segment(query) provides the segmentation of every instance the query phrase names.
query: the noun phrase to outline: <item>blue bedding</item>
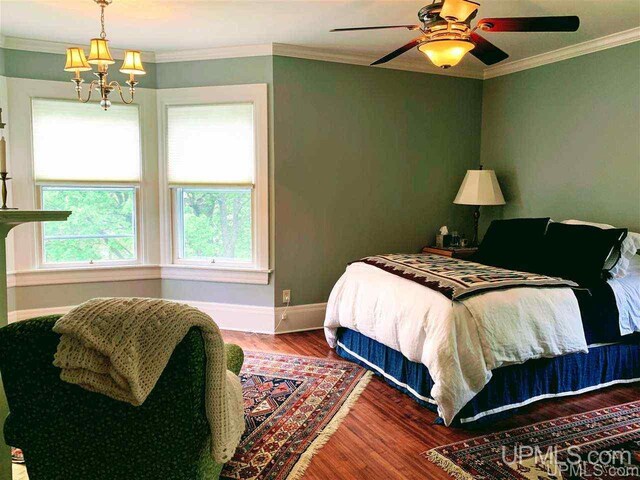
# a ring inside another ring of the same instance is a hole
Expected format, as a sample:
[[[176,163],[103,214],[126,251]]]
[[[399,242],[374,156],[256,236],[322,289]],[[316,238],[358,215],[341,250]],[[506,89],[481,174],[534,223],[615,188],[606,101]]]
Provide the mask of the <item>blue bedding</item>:
[[[630,335],[619,339],[618,343],[593,347],[588,354],[578,353],[547,359],[531,360],[522,364],[503,367],[493,371],[493,377],[483,390],[467,404],[455,418],[454,423],[469,425],[490,420],[516,412],[519,407],[544,399],[578,394],[616,384],[640,382],[640,335]],[[433,384],[427,368],[423,364],[410,361],[399,352],[350,329],[339,328],[336,352],[344,358],[364,366],[383,378],[392,386],[408,394],[421,404],[435,411],[436,406],[430,394]],[[605,332],[595,328],[592,338],[602,340]]]

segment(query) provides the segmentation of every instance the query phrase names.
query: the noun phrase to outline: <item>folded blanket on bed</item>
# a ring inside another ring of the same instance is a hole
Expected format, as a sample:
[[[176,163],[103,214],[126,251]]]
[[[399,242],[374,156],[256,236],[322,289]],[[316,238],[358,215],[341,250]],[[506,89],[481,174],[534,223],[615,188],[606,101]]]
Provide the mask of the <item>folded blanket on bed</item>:
[[[357,261],[371,265],[403,278],[408,279],[433,290],[440,292],[448,298],[454,300],[485,292],[507,288],[522,287],[577,287],[577,283],[567,280],[538,274],[505,269],[463,260],[431,254],[390,254],[366,257]]]
[[[241,385],[237,376],[227,370],[224,343],[217,326],[209,316],[194,308],[183,304],[156,299],[130,298],[98,298],[83,303],[58,320],[53,330],[62,335],[55,356],[54,364],[62,369],[60,376],[62,380],[134,405],[141,405],[152,391],[177,345],[192,327],[198,327],[203,333],[207,365],[205,400],[206,414],[210,425],[212,454],[216,462],[224,463],[232,457],[245,428]]]

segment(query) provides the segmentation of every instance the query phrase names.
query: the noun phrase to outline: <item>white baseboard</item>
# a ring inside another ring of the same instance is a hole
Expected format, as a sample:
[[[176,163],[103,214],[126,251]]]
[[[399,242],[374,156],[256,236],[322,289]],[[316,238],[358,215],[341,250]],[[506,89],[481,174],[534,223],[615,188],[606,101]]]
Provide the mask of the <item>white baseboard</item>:
[[[315,304],[311,304],[292,306],[288,308],[282,307],[275,308],[276,334],[298,332],[323,328],[324,321],[327,303],[319,303]],[[282,314],[286,311],[286,319],[282,320]]]
[[[179,300],[174,300],[197,308],[212,317],[220,329],[247,332],[269,334],[278,334],[320,329],[323,325],[326,308],[326,303],[292,306],[287,309],[287,319],[280,321],[285,308],[281,307],[260,306]],[[8,319],[9,323],[42,316],[66,313],[75,306],[62,306],[34,309],[17,310],[9,312]]]
[[[258,306],[235,304],[178,300],[173,300],[181,303],[185,303],[202,311],[212,317],[220,329],[258,333],[272,334],[274,330],[274,307],[266,306]]]

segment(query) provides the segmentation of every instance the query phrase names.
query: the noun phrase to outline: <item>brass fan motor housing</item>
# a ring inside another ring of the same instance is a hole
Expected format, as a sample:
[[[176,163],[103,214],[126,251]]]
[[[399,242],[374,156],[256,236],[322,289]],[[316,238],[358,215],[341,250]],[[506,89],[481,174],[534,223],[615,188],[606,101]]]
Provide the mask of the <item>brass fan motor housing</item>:
[[[469,18],[464,21],[454,22],[449,21],[441,17],[440,14],[444,2],[442,1],[423,7],[418,13],[418,18],[423,25],[421,29],[425,35],[425,42],[432,40],[447,38],[454,39],[468,40],[471,33],[470,22],[476,16],[477,11],[472,14]]]

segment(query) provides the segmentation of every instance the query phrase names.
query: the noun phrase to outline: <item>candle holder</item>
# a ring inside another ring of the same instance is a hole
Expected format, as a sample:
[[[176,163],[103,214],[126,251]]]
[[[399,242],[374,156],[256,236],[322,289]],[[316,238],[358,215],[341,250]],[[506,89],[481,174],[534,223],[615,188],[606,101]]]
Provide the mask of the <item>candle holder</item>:
[[[0,208],[0,210],[17,210],[17,208],[7,207],[6,203],[7,199],[7,189],[6,182],[12,178],[8,176],[8,172],[0,172],[0,176],[2,181],[2,205]]]

